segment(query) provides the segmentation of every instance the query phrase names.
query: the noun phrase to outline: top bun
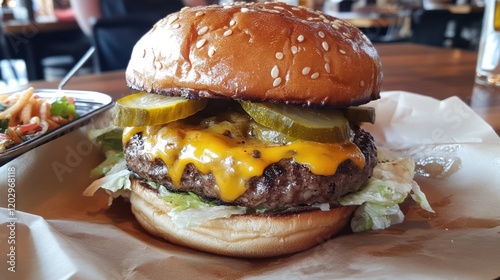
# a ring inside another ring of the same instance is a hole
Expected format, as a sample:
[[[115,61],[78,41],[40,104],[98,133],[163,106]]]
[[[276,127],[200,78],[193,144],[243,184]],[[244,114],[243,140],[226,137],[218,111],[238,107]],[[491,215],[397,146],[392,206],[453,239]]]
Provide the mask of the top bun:
[[[213,98],[224,97],[240,100],[294,104],[315,107],[342,107],[363,104],[379,97],[382,76],[380,59],[373,45],[359,29],[344,21],[313,10],[277,2],[260,4],[250,3],[236,3],[224,6],[217,5],[186,8],[161,20],[146,34],[135,45],[126,73],[127,85],[133,89],[161,94],[184,96],[188,98]]]

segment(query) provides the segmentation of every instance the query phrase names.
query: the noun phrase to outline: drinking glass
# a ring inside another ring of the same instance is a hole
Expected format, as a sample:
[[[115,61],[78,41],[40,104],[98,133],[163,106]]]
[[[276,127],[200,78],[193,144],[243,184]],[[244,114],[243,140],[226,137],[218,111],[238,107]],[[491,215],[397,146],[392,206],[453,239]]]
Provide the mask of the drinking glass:
[[[490,84],[500,86],[500,0],[485,0],[485,7],[483,23],[481,34],[476,72],[476,82],[480,84]]]

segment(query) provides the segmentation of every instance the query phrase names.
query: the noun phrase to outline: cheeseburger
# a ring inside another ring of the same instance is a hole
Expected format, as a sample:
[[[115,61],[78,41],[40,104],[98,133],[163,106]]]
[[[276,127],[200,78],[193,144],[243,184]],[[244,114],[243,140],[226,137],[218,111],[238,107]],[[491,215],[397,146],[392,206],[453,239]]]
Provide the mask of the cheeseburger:
[[[382,76],[380,60],[374,47],[362,32],[345,21],[306,8],[277,3],[235,3],[225,6],[210,6],[186,8],[159,21],[135,45],[126,73],[127,86],[140,92],[118,100],[114,109],[114,124],[124,128],[122,138],[124,158],[121,169],[112,171],[97,184],[103,188],[129,196],[133,212],[140,224],[149,232],[176,244],[223,255],[255,258],[289,254],[307,249],[339,233],[349,223],[355,210],[360,211],[353,219],[367,229],[382,228],[401,218],[401,211],[379,223],[367,213],[381,205],[384,210],[393,209],[410,193],[425,198],[413,181],[413,161],[398,159],[385,168],[377,159],[377,149],[370,134],[360,128],[361,122],[374,122],[374,110],[361,105],[378,98]],[[390,203],[367,199],[381,184],[392,191]],[[376,173],[377,168],[387,169],[385,174],[400,174],[393,166],[403,166],[404,172],[396,186]],[[129,181],[118,186],[109,187],[110,182],[116,183],[116,174],[127,177]]]

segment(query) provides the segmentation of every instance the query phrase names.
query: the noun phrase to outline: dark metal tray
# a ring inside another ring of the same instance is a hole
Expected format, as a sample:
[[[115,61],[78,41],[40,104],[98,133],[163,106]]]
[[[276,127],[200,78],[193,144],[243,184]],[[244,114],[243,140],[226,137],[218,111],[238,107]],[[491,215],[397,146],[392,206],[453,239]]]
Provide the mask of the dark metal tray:
[[[56,98],[65,96],[74,98],[76,110],[80,117],[72,121],[59,127],[54,130],[43,135],[29,140],[14,146],[0,153],[0,166],[1,166],[22,154],[34,148],[46,143],[88,123],[91,118],[110,108],[113,104],[113,100],[110,96],[103,93],[91,91],[63,90],[51,89],[38,89],[33,93],[43,98]]]

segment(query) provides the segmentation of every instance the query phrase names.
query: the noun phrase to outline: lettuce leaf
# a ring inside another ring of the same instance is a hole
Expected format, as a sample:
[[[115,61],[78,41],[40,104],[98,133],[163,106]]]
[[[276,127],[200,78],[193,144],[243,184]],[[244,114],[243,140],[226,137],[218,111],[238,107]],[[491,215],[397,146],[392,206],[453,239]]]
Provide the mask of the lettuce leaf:
[[[378,157],[379,161],[373,171],[373,175],[358,192],[352,193],[340,198],[341,205],[361,205],[356,210],[351,221],[351,229],[355,232],[382,229],[404,221],[404,215],[398,206],[410,195],[420,207],[429,212],[434,212],[427,200],[426,196],[421,190],[418,184],[413,180],[415,167],[414,161],[410,158],[390,158],[381,152]]]
[[[202,225],[206,221],[207,221],[219,218],[227,218],[234,214],[245,214],[247,209],[246,207],[233,206],[217,205],[203,199],[197,195],[191,192],[187,193],[176,193],[168,191],[164,186],[159,185],[158,190],[159,194],[159,198],[176,206],[167,214],[172,218],[172,220],[178,227],[183,228],[198,226]]]
[[[98,166],[91,170],[91,178],[97,178],[103,176],[110,171],[113,166],[117,164],[124,159],[122,139],[123,129],[119,127],[112,125],[107,126],[107,127],[99,129],[95,129],[88,131],[88,138],[99,146],[104,154],[106,159],[100,164]]]
[[[111,205],[113,200],[114,199],[120,196],[128,198],[131,190],[131,185],[130,176],[133,176],[133,172],[127,169],[126,162],[124,159],[116,164],[107,172],[105,176],[95,181],[84,190],[83,195],[86,196],[93,196],[96,191],[101,188],[106,190],[110,196],[109,201],[109,205]]]
[[[60,98],[55,101],[51,103],[50,111],[51,115],[56,116],[60,116],[64,118],[68,118],[70,115],[74,117],[72,118],[77,118],[78,116],[75,105],[71,103],[69,103],[67,97],[63,96],[64,97]]]

